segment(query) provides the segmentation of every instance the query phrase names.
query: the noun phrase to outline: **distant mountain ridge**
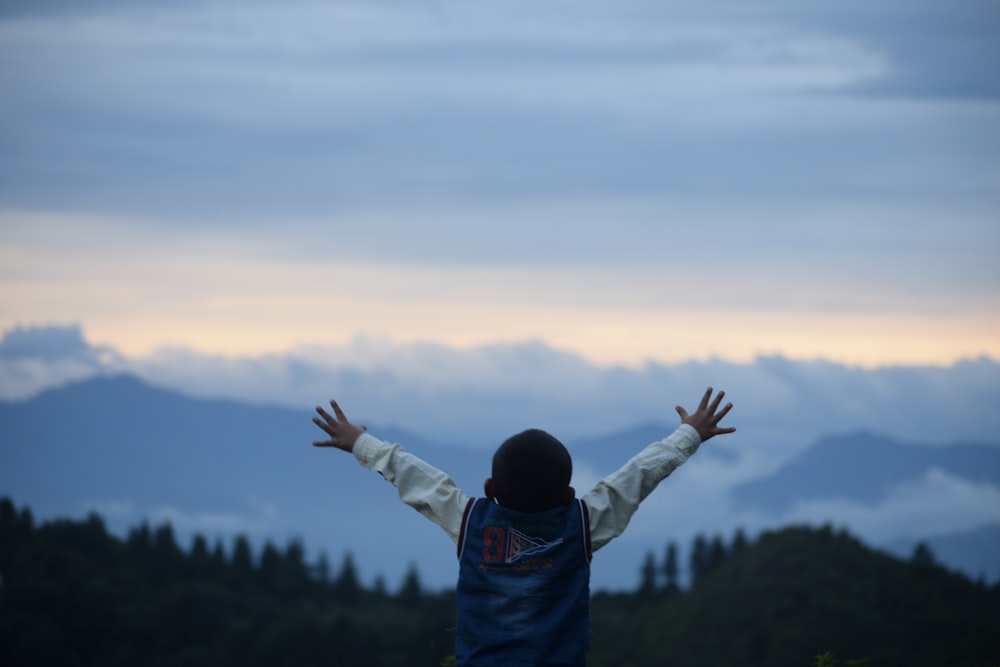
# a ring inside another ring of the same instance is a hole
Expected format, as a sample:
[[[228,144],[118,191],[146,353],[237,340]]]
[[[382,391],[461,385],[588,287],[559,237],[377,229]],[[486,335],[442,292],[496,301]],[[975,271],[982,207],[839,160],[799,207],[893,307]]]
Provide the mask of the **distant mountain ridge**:
[[[452,546],[439,528],[417,517],[376,474],[364,473],[350,455],[309,445],[323,434],[311,423],[312,406],[301,410],[227,400],[194,398],[123,375],[95,378],[48,390],[28,400],[0,403],[0,493],[32,508],[40,517],[79,516],[91,508],[104,514],[112,531],[134,525],[143,518],[171,521],[180,536],[248,534],[252,539],[304,537],[307,543],[333,555],[348,550],[360,555],[368,576],[396,571],[418,559],[428,582],[449,582],[453,576]],[[851,499],[860,503],[877,500],[889,487],[933,467],[996,485],[1000,448],[983,445],[923,447],[898,443],[887,437],[863,434],[825,438],[774,474],[742,484],[733,490],[736,501],[777,513],[790,502],[848,492],[839,476],[854,475],[859,490]],[[405,429],[368,423],[369,429],[384,440],[399,442],[453,476],[466,493],[478,494],[489,471],[489,451],[433,442]],[[567,442],[575,458],[589,463],[602,475],[612,472],[644,444],[665,437],[674,427],[649,423],[603,436]],[[632,581],[646,545],[624,541],[600,556],[621,581]],[[739,455],[724,447],[704,447],[697,460],[738,463]],[[960,536],[953,536],[948,553],[956,567],[963,549]],[[992,544],[988,529],[969,544]]]
[[[110,530],[120,532],[144,519],[154,522],[171,521],[180,538],[189,540],[194,533],[228,538],[246,533],[253,541],[302,539],[335,558],[346,550],[359,554],[369,577],[403,568],[409,560],[419,560],[428,582],[451,581],[451,564],[440,557],[453,551],[443,531],[413,514],[379,476],[365,472],[351,456],[335,449],[310,446],[323,435],[311,422],[312,408],[300,410],[225,400],[197,399],[149,385],[128,375],[91,379],[48,390],[28,400],[0,403],[0,493],[32,508],[40,518],[81,515],[92,509],[106,517]],[[443,447],[397,428],[368,425],[385,439],[405,442],[475,491],[486,475],[480,451]]]
[[[944,447],[902,443],[892,438],[867,432],[824,437],[800,455],[770,475],[740,484],[731,491],[737,502],[769,511],[783,511],[796,501],[826,498],[849,498],[870,504],[881,500],[893,486],[918,479],[934,468],[973,482],[1000,485],[1000,446],[981,444],[955,444]],[[849,486],[840,480],[850,480]]]
[[[5,470],[19,473],[2,480],[4,487],[12,485],[26,491],[26,479],[32,479],[53,494],[64,494],[77,487],[97,492],[88,481],[120,485],[130,494],[146,495],[160,479],[167,490],[183,481],[187,493],[197,494],[213,487],[227,487],[227,493],[250,491],[265,478],[292,473],[288,461],[319,453],[309,444],[323,435],[310,421],[313,412],[223,399],[200,399],[148,385],[130,374],[90,379],[47,391],[30,400],[0,404],[0,432],[4,444],[1,461]],[[379,428],[380,435],[388,439],[405,441],[424,450],[437,447],[417,436],[395,427]],[[123,473],[116,481],[107,477],[114,472]],[[44,484],[64,478],[61,484]],[[295,465],[294,474],[304,472]]]

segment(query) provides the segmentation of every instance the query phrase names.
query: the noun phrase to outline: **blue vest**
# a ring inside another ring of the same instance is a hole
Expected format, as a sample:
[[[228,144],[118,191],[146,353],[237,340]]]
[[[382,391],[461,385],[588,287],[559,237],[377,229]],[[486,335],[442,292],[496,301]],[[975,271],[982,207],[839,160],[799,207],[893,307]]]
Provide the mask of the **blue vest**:
[[[469,500],[458,545],[459,576],[456,594],[457,614],[456,663],[468,667],[501,667],[555,665],[584,666],[590,631],[589,609],[590,547],[589,523],[586,508],[579,499],[545,512],[529,513],[510,510],[486,498]]]

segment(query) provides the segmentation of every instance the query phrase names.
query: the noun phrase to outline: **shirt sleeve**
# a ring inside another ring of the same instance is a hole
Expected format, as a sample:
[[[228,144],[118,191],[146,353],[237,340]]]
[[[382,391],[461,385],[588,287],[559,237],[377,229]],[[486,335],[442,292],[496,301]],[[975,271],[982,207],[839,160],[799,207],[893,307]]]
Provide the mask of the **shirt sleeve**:
[[[441,527],[457,545],[464,512],[470,499],[468,495],[461,491],[450,476],[405,450],[401,444],[386,443],[366,433],[361,435],[355,443],[353,453],[361,465],[380,474],[396,487],[401,500]]]
[[[622,533],[641,502],[655,489],[657,485],[696,451],[702,440],[694,428],[683,423],[674,433],[664,439],[649,445],[618,470],[602,480],[582,498],[588,509],[592,551],[596,551]]]

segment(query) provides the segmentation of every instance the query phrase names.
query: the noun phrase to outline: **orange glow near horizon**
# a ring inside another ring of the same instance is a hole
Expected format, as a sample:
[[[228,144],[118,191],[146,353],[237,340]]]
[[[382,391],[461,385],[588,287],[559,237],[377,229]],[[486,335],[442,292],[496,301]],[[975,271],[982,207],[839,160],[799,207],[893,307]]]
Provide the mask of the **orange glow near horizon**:
[[[949,365],[959,360],[984,356],[1000,360],[1000,291],[986,288],[893,293],[881,286],[838,283],[826,275],[784,271],[728,273],[723,268],[702,276],[681,267],[574,267],[446,265],[307,260],[269,257],[259,246],[234,249],[219,239],[147,238],[134,234],[115,248],[94,239],[123,238],[114,228],[100,233],[62,224],[65,235],[27,233],[21,226],[0,247],[0,327],[5,331],[21,325],[79,324],[92,345],[107,345],[130,357],[146,356],[162,346],[188,347],[200,353],[230,357],[278,354],[306,345],[341,346],[362,335],[400,343],[429,342],[459,347],[540,340],[557,349],[573,352],[596,364],[638,366],[649,361],[670,363],[717,358],[742,364],[764,354],[799,360],[819,359],[865,367],[892,365]]]
[[[90,344],[109,346],[130,357],[144,357],[165,346],[185,347],[204,354],[226,357],[253,357],[286,352],[305,345],[346,345],[357,336],[370,336],[401,344],[427,342],[462,348],[539,340],[555,348],[579,354],[593,364],[637,367],[649,361],[668,364],[713,358],[744,364],[759,356],[778,355],[797,360],[819,359],[868,368],[895,365],[949,365],[959,360],[983,356],[1000,360],[1000,341],[995,333],[999,322],[973,318],[957,319],[872,316],[839,316],[780,313],[635,313],[557,310],[510,309],[503,318],[514,324],[505,330],[474,325],[480,316],[496,325],[497,309],[469,307],[460,312],[425,311],[426,320],[411,320],[411,327],[400,327],[420,306],[392,311],[397,317],[379,317],[371,314],[355,328],[332,315],[293,317],[289,309],[269,317],[250,312],[226,312],[213,319],[183,316],[167,312],[147,313],[134,317],[97,317],[80,323]],[[64,320],[34,321],[30,324],[70,323]],[[3,322],[5,330],[26,322]]]

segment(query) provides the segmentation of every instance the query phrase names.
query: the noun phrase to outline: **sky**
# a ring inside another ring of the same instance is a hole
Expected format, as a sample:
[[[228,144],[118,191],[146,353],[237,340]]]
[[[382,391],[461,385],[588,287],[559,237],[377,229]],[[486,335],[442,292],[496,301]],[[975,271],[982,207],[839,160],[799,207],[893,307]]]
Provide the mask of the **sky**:
[[[744,364],[764,354],[861,366],[944,365],[984,355],[1000,359],[1000,49],[1000,3],[994,0],[716,1],[657,0],[495,3],[208,0],[115,1],[13,0],[0,4],[0,329],[82,325],[89,341],[140,359],[180,347],[207,356],[256,358],[325,346],[343,350],[361,340],[473,350],[481,346],[539,343],[608,367],[721,359]]]

